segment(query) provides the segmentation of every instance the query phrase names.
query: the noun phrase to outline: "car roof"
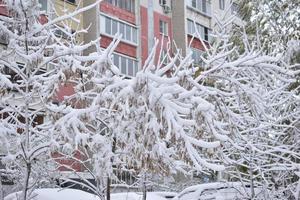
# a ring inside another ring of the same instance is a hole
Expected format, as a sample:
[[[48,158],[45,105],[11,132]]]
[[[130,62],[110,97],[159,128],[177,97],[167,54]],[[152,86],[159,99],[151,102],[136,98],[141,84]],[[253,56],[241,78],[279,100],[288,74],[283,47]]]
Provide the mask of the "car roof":
[[[236,187],[241,187],[242,185],[242,183],[238,182],[216,182],[212,183],[207,183],[190,186],[191,187],[186,188],[181,192],[178,195],[179,198],[189,193],[193,193],[195,192],[200,195],[204,190],[215,189],[231,188]]]

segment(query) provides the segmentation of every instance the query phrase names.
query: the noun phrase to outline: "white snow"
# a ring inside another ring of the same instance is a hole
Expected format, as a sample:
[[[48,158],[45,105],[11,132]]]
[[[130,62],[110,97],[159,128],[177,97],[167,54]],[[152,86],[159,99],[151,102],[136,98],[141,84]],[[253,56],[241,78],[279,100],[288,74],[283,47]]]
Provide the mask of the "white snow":
[[[49,188],[46,188],[42,189],[37,189],[33,192],[31,200],[99,200],[100,198],[90,193],[79,190],[73,189],[50,188]],[[142,200],[142,195],[144,195],[140,192],[130,192],[126,193],[115,193],[111,194],[111,200]],[[167,199],[163,196],[175,196],[175,193],[167,192],[148,192],[147,195],[147,200],[165,200]],[[17,200],[21,193],[19,192],[11,194],[4,198],[4,200]]]

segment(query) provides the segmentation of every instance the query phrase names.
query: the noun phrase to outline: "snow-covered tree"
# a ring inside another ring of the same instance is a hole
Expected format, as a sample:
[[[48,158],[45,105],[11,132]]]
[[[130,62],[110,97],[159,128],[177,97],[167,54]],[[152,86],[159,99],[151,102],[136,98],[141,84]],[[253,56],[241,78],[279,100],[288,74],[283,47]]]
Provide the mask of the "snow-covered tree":
[[[190,67],[192,62],[191,55],[183,57],[178,53],[169,58],[169,62],[165,65],[161,63],[155,64],[156,43],[143,68],[137,73],[136,77],[127,78],[120,73],[117,67],[112,64],[110,57],[114,48],[118,43],[117,39],[99,55],[95,54],[98,59],[81,69],[83,74],[76,86],[76,93],[65,100],[74,103],[79,107],[61,107],[56,110],[64,115],[57,123],[54,131],[59,132],[76,146],[84,147],[85,154],[90,155],[91,171],[99,187],[93,187],[88,183],[89,187],[100,194],[105,185],[105,177],[116,178],[113,174],[113,168],[130,170],[139,173],[154,172],[160,174],[168,174],[177,170],[184,171],[190,170],[187,166],[200,170],[211,169],[217,171],[225,169],[215,157],[211,157],[198,152],[204,152],[204,149],[212,149],[220,146],[219,139],[223,137],[215,131],[211,135],[210,131],[210,121],[215,115],[211,104],[201,97],[202,92],[193,86],[194,74],[196,70]],[[204,125],[202,120],[206,120]]]
[[[38,0],[4,0],[3,3],[7,11],[8,16],[0,16],[0,34],[8,37],[8,45],[1,47],[0,54],[0,119],[0,150],[2,155],[6,155],[1,159],[6,168],[4,172],[12,178],[22,191],[19,198],[23,200],[29,199],[31,192],[45,180],[49,175],[53,163],[51,157],[51,152],[58,144],[58,138],[50,132],[53,120],[56,120],[55,115],[49,111],[48,107],[52,106],[55,100],[55,95],[63,83],[69,81],[70,75],[76,74],[74,66],[82,63],[73,61],[72,57],[80,54],[92,44],[80,45],[76,44],[76,36],[84,30],[78,30],[73,34],[64,22],[69,19],[75,23],[79,23],[75,16],[97,5],[99,1],[85,8],[79,8],[75,11],[61,16],[41,20],[42,14]],[[59,32],[63,32],[67,39],[56,34]],[[60,26],[63,23],[64,27]]]
[[[221,22],[217,20],[219,28],[215,33],[215,42],[211,48],[207,51],[207,57],[203,59],[205,63],[205,69],[196,79],[198,83],[209,84],[211,88],[215,93],[209,97],[208,101],[213,102],[218,113],[222,126],[229,135],[233,143],[224,142],[223,149],[224,162],[228,164],[225,172],[229,175],[230,181],[239,180],[251,186],[251,191],[248,197],[255,198],[255,187],[262,187],[267,199],[280,199],[289,195],[290,187],[298,181],[296,174],[299,170],[299,142],[297,139],[300,128],[296,126],[299,121],[299,97],[297,97],[294,90],[289,90],[290,84],[294,82],[296,77],[299,72],[294,65],[289,65],[284,62],[284,52],[275,49],[274,52],[269,51],[264,51],[261,46],[248,40],[248,36],[243,32],[243,46],[235,46],[230,42],[230,38],[225,26],[230,23],[230,18],[229,21]],[[243,51],[239,50],[243,47]]]
[[[247,165],[249,174],[252,169],[253,162],[248,161],[252,151],[268,152],[264,149],[260,149],[263,144],[284,133],[281,128],[290,128],[296,131],[294,126],[284,125],[287,112],[279,111],[279,107],[297,107],[297,102],[292,92],[286,90],[287,86],[294,81],[293,77],[296,73],[285,64],[282,57],[278,54],[265,54],[259,47],[251,46],[245,34],[244,41],[245,48],[243,54],[229,42],[229,37],[224,26],[230,22],[219,23],[221,32],[217,32],[214,45],[206,50],[207,57],[203,59],[205,65],[199,74],[192,66],[191,54],[183,57],[177,52],[173,57],[168,55],[168,62],[155,63],[155,54],[157,46],[154,47],[143,67],[137,75],[129,79],[121,75],[111,60],[112,52],[118,43],[118,39],[114,40],[108,49],[102,50],[98,47],[100,54],[94,53],[96,59],[91,61],[85,68],[81,68],[81,77],[76,84],[76,93],[67,99],[73,107],[58,107],[56,111],[64,115],[56,124],[54,131],[61,133],[66,139],[66,145],[72,144],[90,158],[85,161],[87,169],[98,183],[96,187],[85,180],[87,187],[103,197],[105,178],[116,178],[113,174],[113,168],[145,173],[153,172],[163,174],[167,174],[179,171],[186,172],[192,169],[200,171],[210,170],[215,171],[223,171],[224,167],[220,161],[228,166],[228,173],[235,175],[240,172],[239,166]],[[285,144],[289,151],[289,156],[298,159],[297,149]],[[270,162],[274,162],[272,167],[277,165],[279,161],[265,153],[259,160],[263,161],[268,156]],[[281,144],[267,143],[268,150],[277,151]],[[251,177],[245,178],[252,183],[252,189],[258,185],[253,179],[254,171]],[[295,121],[298,116],[297,111],[293,110],[289,120]],[[284,163],[288,167],[297,163],[293,161]],[[297,168],[289,168],[289,172],[294,172]],[[232,166],[237,167],[232,173]],[[254,180],[261,182],[261,177]],[[284,148],[279,152],[285,154]],[[268,172],[268,167],[264,172]]]
[[[299,40],[299,20],[300,18],[298,0],[282,0],[278,1],[258,0],[238,0],[239,10],[239,15],[246,24],[245,28],[251,39],[255,40],[264,47],[270,48],[268,47],[286,48],[287,42],[291,40]],[[239,36],[238,32],[234,32]],[[234,38],[238,40],[237,36]],[[258,33],[259,37],[256,37]]]

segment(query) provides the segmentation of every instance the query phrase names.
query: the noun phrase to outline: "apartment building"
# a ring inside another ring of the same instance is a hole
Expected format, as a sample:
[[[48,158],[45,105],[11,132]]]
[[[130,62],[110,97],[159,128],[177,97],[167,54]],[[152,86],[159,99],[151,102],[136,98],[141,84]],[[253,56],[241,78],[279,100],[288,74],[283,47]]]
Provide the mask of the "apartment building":
[[[180,1],[172,0],[172,20],[177,23],[173,23],[174,40],[177,45],[177,47],[181,49],[184,56],[191,51],[194,60],[194,64],[202,65],[201,56],[205,50],[204,45],[208,47],[212,40],[212,33],[214,28],[216,28],[216,22],[215,17],[218,17],[220,19],[232,17],[234,18],[234,23],[241,25],[241,22],[237,16],[237,5],[234,1],[230,0],[184,0]],[[201,39],[203,42],[202,44]]]
[[[175,50],[175,46],[181,50],[183,55],[190,51],[192,51],[195,64],[201,64],[200,57],[204,50],[203,44],[198,37],[200,37],[208,47],[211,40],[211,34],[215,24],[214,15],[230,17],[234,13],[235,5],[231,0],[156,0],[152,1],[146,0],[103,0],[98,7],[83,14],[83,20],[85,27],[90,27],[89,33],[84,36],[84,41],[88,42],[101,36],[100,46],[106,48],[112,40],[116,33],[122,34],[122,39],[115,51],[113,58],[114,64],[120,69],[121,73],[129,77],[135,76],[136,72],[141,69],[151,50],[154,44],[155,38],[159,40],[159,47],[162,45],[162,54],[171,53]],[[95,0],[84,0],[84,7],[96,1]],[[159,59],[157,55],[156,63]],[[158,48],[157,53],[161,50]]]
[[[171,0],[163,1],[134,0],[105,0],[101,2],[99,7],[84,13],[83,18],[85,26],[90,26],[90,32],[84,36],[84,42],[89,42],[101,36],[100,46],[105,49],[113,39],[116,33],[122,34],[122,38],[113,55],[114,64],[120,69],[121,73],[129,77],[135,76],[136,72],[141,68],[145,61],[154,44],[154,38],[156,38],[163,42],[163,48],[165,53],[168,49],[167,41],[172,41],[173,37],[171,17]],[[92,4],[96,0],[88,0],[84,2],[84,6]]]

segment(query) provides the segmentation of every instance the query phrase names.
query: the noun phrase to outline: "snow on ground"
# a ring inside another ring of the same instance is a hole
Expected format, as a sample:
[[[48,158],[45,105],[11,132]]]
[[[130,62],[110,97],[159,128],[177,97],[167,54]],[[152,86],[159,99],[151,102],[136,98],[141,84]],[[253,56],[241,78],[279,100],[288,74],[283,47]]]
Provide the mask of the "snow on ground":
[[[142,200],[142,193],[140,192],[130,192],[128,193],[118,193],[112,194],[112,200]],[[147,192],[147,200],[165,200],[168,198],[163,198],[167,196],[172,197],[170,196],[174,197],[176,194],[177,193],[157,192]]]
[[[32,199],[33,200],[100,200],[97,196],[80,190],[70,189],[48,188],[50,189],[37,189],[34,191],[34,195]],[[111,195],[111,199],[114,200],[142,200],[142,193],[130,192],[128,193],[115,193]],[[148,192],[147,195],[147,200],[165,200],[167,199],[163,196],[175,196],[175,193],[155,192]],[[14,193],[7,196],[4,200],[17,200],[21,193],[19,191],[18,193]]]
[[[79,190],[71,189],[64,189],[54,188],[50,188],[48,189],[37,189],[34,191],[34,195],[32,199],[33,200],[99,200],[99,198],[95,195]],[[21,193],[19,192],[15,193],[14,193],[7,196],[4,200],[17,200]]]

